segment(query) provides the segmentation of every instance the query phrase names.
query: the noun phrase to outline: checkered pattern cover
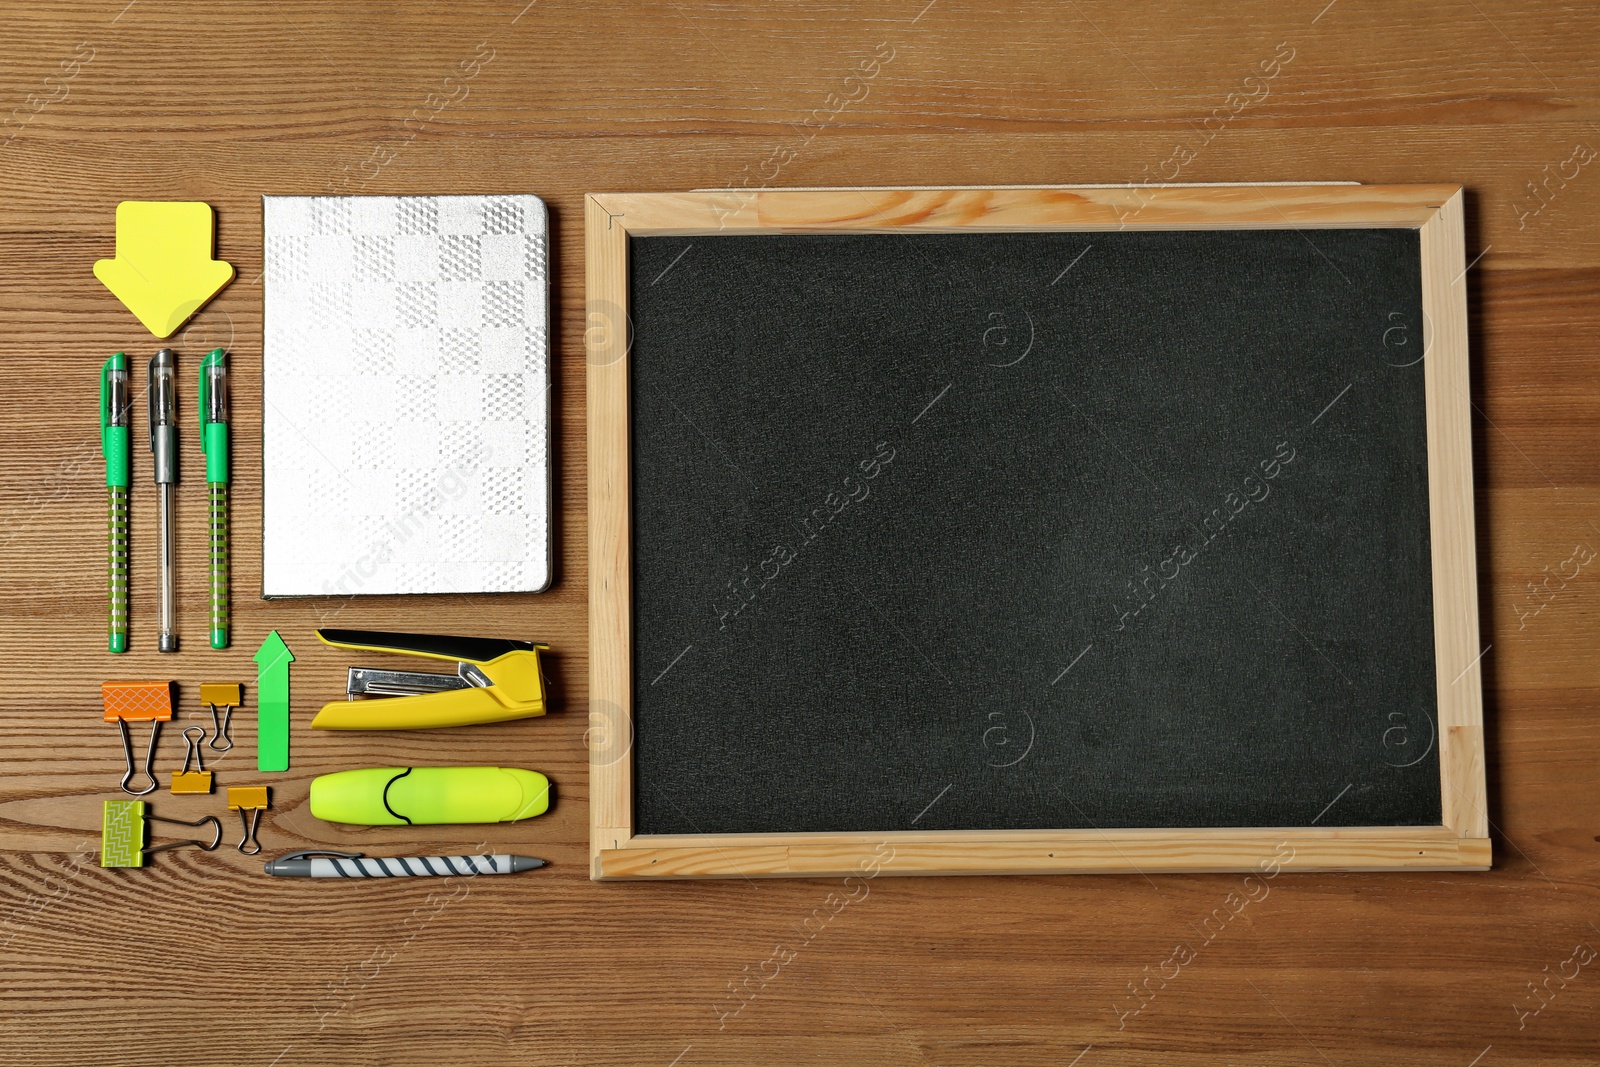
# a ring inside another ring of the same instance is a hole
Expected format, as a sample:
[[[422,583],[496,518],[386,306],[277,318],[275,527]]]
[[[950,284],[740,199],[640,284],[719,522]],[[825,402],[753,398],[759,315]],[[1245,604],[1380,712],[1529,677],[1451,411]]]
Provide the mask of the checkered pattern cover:
[[[544,203],[534,195],[410,197],[264,197],[264,596],[541,591],[550,581],[550,523],[547,217]]]

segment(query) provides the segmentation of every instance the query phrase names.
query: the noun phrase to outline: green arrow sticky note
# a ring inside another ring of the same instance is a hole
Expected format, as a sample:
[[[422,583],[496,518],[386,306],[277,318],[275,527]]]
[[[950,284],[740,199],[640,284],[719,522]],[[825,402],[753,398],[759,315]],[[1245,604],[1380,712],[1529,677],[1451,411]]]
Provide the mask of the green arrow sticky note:
[[[264,772],[281,772],[289,769],[289,668],[295,658],[276,630],[270,632],[252,659],[258,664],[257,697],[258,713],[258,770]]]

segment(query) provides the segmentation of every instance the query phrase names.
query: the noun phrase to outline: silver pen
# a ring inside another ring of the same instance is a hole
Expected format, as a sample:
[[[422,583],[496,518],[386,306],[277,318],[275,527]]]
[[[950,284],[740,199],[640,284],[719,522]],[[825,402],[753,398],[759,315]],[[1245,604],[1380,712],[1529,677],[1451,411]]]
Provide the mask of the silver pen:
[[[175,357],[171,349],[161,349],[150,361],[148,367],[148,396],[150,447],[153,455],[154,480],[159,489],[159,621],[158,648],[160,652],[178,652],[174,602],[174,537],[173,492],[177,480],[178,456],[176,406]]]

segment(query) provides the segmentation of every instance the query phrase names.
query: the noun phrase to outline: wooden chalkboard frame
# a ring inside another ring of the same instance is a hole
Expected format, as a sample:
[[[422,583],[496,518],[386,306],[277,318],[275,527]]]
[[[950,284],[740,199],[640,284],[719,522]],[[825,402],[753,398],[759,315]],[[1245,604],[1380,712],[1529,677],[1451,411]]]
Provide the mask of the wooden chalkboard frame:
[[[586,313],[589,566],[591,876],[596,879],[1019,873],[1229,871],[1276,867],[1299,870],[1486,869],[1492,860],[1487,821],[1473,499],[1462,190],[1456,185],[1376,186],[1331,185],[1107,186],[1016,188],[742,190],[588,195],[586,202]],[[1322,827],[639,835],[634,832],[630,554],[628,239],[630,235],[1071,231],[1406,227],[1420,231],[1427,440],[1442,820],[1434,827]]]

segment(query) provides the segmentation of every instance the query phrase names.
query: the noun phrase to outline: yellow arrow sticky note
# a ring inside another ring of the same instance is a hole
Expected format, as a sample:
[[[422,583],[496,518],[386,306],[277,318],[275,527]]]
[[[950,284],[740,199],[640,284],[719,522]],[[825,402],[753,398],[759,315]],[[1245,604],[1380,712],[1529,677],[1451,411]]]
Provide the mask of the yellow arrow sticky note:
[[[94,263],[95,276],[158,338],[168,338],[235,277],[231,264],[212,259],[214,244],[214,214],[210,205],[202,202],[150,202],[126,201],[119,204],[116,213],[116,258]]]

